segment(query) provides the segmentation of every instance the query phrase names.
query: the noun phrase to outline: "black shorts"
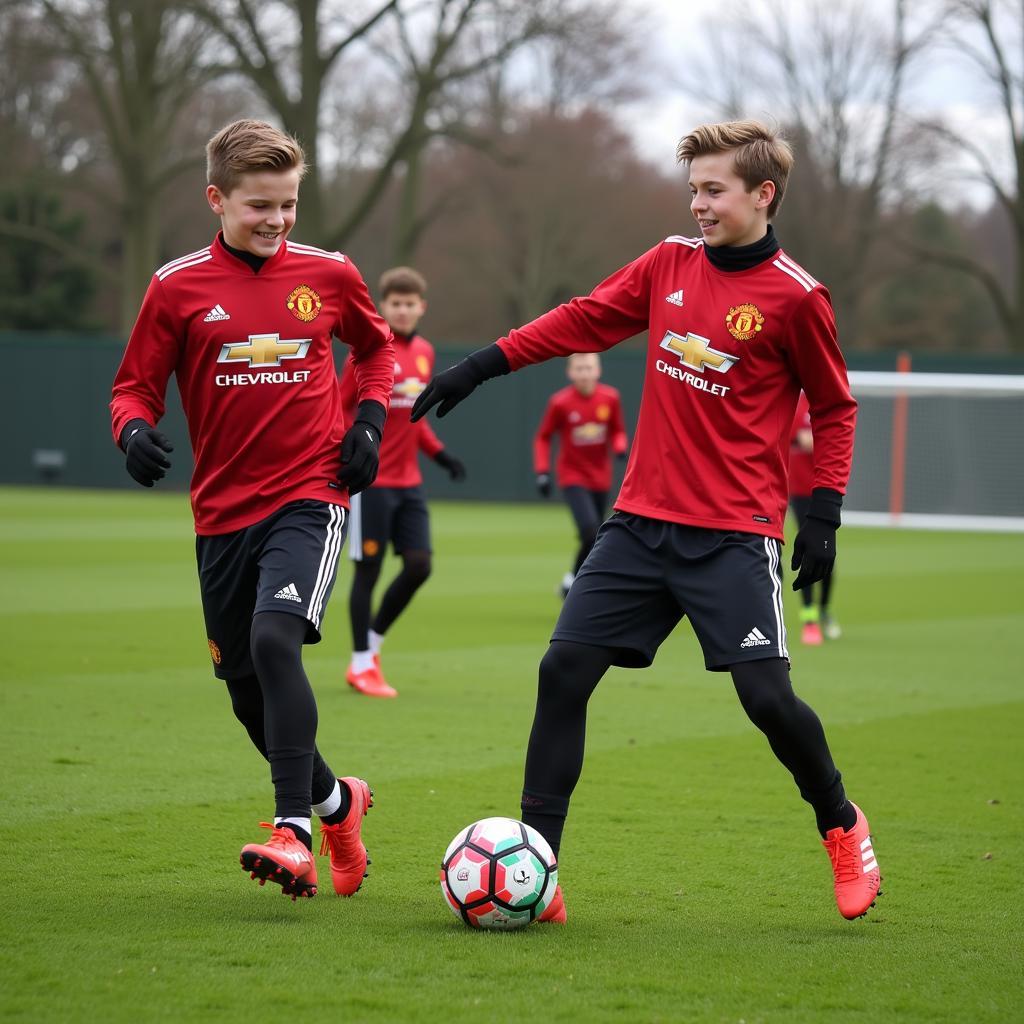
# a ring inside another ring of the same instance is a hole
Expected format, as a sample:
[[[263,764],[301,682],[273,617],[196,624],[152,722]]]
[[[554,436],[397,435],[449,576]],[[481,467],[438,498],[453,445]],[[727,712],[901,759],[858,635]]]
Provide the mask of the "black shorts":
[[[615,649],[612,664],[627,667],[646,667],[653,662],[656,650],[685,615],[689,617],[702,648],[707,670],[720,671],[735,663],[770,658],[788,658],[783,614],[780,545],[776,539],[740,532],[691,527],[616,511],[600,530],[595,543],[568,592],[551,640],[563,640]]]
[[[383,557],[389,542],[393,544],[394,552],[399,555],[404,551],[431,551],[429,515],[422,487],[416,486],[404,488],[372,487],[352,497],[349,537],[349,554],[353,562]]]
[[[250,634],[253,615],[266,610],[300,615],[308,621],[306,643],[319,643],[322,618],[333,587],[338,559],[344,542],[346,511],[343,507],[318,500],[303,500],[289,503],[256,524],[228,534],[196,537],[196,550],[204,615],[215,676],[222,679],[234,679],[254,673],[250,650]]]
[[[581,486],[570,486],[563,489],[564,496],[570,508],[578,533],[582,536],[587,532],[593,534],[604,520],[607,507],[607,492],[590,490]]]

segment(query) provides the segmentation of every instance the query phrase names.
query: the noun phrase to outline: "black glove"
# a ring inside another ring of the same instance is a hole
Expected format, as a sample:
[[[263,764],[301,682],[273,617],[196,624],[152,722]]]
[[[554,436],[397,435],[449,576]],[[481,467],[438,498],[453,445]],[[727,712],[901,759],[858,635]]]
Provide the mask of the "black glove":
[[[139,418],[130,421],[122,430],[120,440],[121,446],[126,455],[126,467],[128,472],[136,482],[145,487],[153,487],[157,480],[164,478],[171,464],[165,455],[173,451],[173,447],[166,437],[143,419]]]
[[[807,516],[794,541],[791,569],[799,572],[792,585],[793,590],[797,591],[825,578],[833,568],[836,555],[836,533],[841,523],[840,510],[843,498],[837,491],[826,488],[815,488],[812,494],[810,507]]]
[[[454,366],[433,377],[424,390],[416,399],[410,418],[414,423],[428,413],[431,408],[440,403],[437,413],[438,417],[443,417],[487,379],[511,372],[505,355],[496,343],[475,352]]]
[[[536,486],[538,491],[542,497],[546,498],[550,497],[551,491],[551,476],[547,473],[541,473],[536,475]]]
[[[338,477],[339,481],[348,488],[350,495],[354,495],[368,488],[376,478],[379,464],[379,449],[386,412],[379,402],[368,400],[360,403],[355,420],[342,439],[341,450],[341,467]]]
[[[434,461],[440,466],[447,471],[452,481],[459,482],[465,479],[467,475],[466,467],[458,458],[451,455],[445,450],[441,450],[434,457]]]

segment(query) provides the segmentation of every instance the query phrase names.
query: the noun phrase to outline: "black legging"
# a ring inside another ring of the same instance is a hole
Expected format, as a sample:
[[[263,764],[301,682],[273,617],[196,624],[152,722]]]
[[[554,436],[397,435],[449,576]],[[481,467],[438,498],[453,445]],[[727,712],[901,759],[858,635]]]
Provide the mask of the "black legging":
[[[587,702],[610,665],[614,652],[610,648],[553,640],[541,662],[536,710],[528,747],[523,794],[523,820],[539,830],[557,852],[569,800],[581,773],[584,754]],[[820,829],[834,827],[842,816],[845,800],[840,776],[831,758],[820,721],[811,708],[794,695],[786,662],[780,658],[732,665],[731,670],[738,695],[747,714],[768,739],[774,753],[793,775],[804,799],[814,806]]]
[[[378,634],[384,634],[408,605],[416,592],[430,576],[432,567],[431,552],[423,550],[411,550],[402,553],[402,568],[385,592],[376,616],[372,616],[372,595],[381,571],[383,558],[365,558],[355,563],[349,603],[353,645],[353,650],[364,651],[369,647],[368,633],[371,626]]]
[[[275,793],[275,814],[279,817],[310,817],[312,801],[320,802],[333,791],[334,777],[321,757],[316,754],[315,743],[318,719],[315,697],[302,665],[301,653],[308,627],[306,620],[300,616],[276,612],[260,612],[253,617],[250,636],[251,654],[259,686],[251,686],[252,677],[229,681],[228,688],[236,715],[245,727],[253,742],[270,763]],[[314,758],[319,762],[316,772],[317,797],[313,796]],[[262,736],[260,730],[260,708],[262,704]]]

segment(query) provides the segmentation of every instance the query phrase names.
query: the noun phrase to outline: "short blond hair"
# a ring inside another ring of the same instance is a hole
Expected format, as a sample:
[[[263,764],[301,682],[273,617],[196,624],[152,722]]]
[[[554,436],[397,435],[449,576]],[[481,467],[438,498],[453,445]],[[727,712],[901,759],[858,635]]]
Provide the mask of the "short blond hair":
[[[779,132],[756,120],[739,120],[699,126],[681,139],[676,150],[677,161],[689,163],[696,157],[727,152],[734,152],[734,169],[750,191],[768,179],[775,185],[775,196],[768,210],[768,219],[773,218],[780,207],[794,159],[792,149]]]
[[[382,301],[393,293],[406,295],[413,294],[425,300],[427,289],[427,284],[424,276],[414,269],[406,266],[400,266],[389,269],[382,274],[379,283],[379,289]]]
[[[300,143],[292,136],[263,121],[243,119],[231,123],[219,130],[209,141],[206,148],[208,182],[227,196],[238,185],[242,176],[251,172],[299,170],[300,181],[306,170],[305,154]]]

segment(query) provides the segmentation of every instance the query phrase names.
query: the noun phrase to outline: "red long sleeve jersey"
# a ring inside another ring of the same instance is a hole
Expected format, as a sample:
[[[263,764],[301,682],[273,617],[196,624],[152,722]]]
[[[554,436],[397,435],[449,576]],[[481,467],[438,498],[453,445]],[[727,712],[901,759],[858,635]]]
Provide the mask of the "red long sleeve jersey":
[[[345,429],[331,346],[334,334],[352,348],[360,399],[373,399],[388,407],[394,359],[390,328],[378,314],[358,269],[345,256],[287,240],[257,273],[215,241],[210,246],[166,264],[153,276],[115,379],[111,404],[114,440],[134,417],[156,424],[164,414],[166,385],[172,373],[177,377],[195,459],[190,491],[197,534],[224,534],[252,525],[291,500],[314,499],[345,505],[348,497],[338,484],[340,445]]]
[[[844,361],[837,343],[834,316],[827,291],[781,250],[748,271],[719,272],[705,256],[702,240],[673,235],[602,282],[588,297],[575,298],[498,341],[512,369],[576,351],[601,351],[649,328],[643,395],[626,475],[615,508],[624,511],[687,525],[781,537],[787,498],[787,458],[794,412],[801,387],[807,393],[816,445],[814,485],[844,492],[852,458],[856,404],[850,393]]]
[[[581,486],[594,491],[606,491],[610,489],[612,476],[611,453],[623,454],[627,447],[620,394],[614,387],[598,383],[592,395],[584,396],[572,384],[551,395],[534,440],[534,467],[537,474],[550,472],[551,439],[557,434],[559,438],[559,450],[556,465],[556,476],[559,487]]]
[[[381,445],[379,467],[374,487],[413,487],[423,482],[417,454],[422,450],[429,458],[435,456],[444,446],[425,419],[412,423],[410,419],[412,406],[432,377],[436,352],[430,342],[415,333],[408,340],[396,335],[394,339],[394,380],[389,415]],[[352,416],[357,404],[357,385],[348,360],[343,368],[341,379],[342,402],[347,414]]]

